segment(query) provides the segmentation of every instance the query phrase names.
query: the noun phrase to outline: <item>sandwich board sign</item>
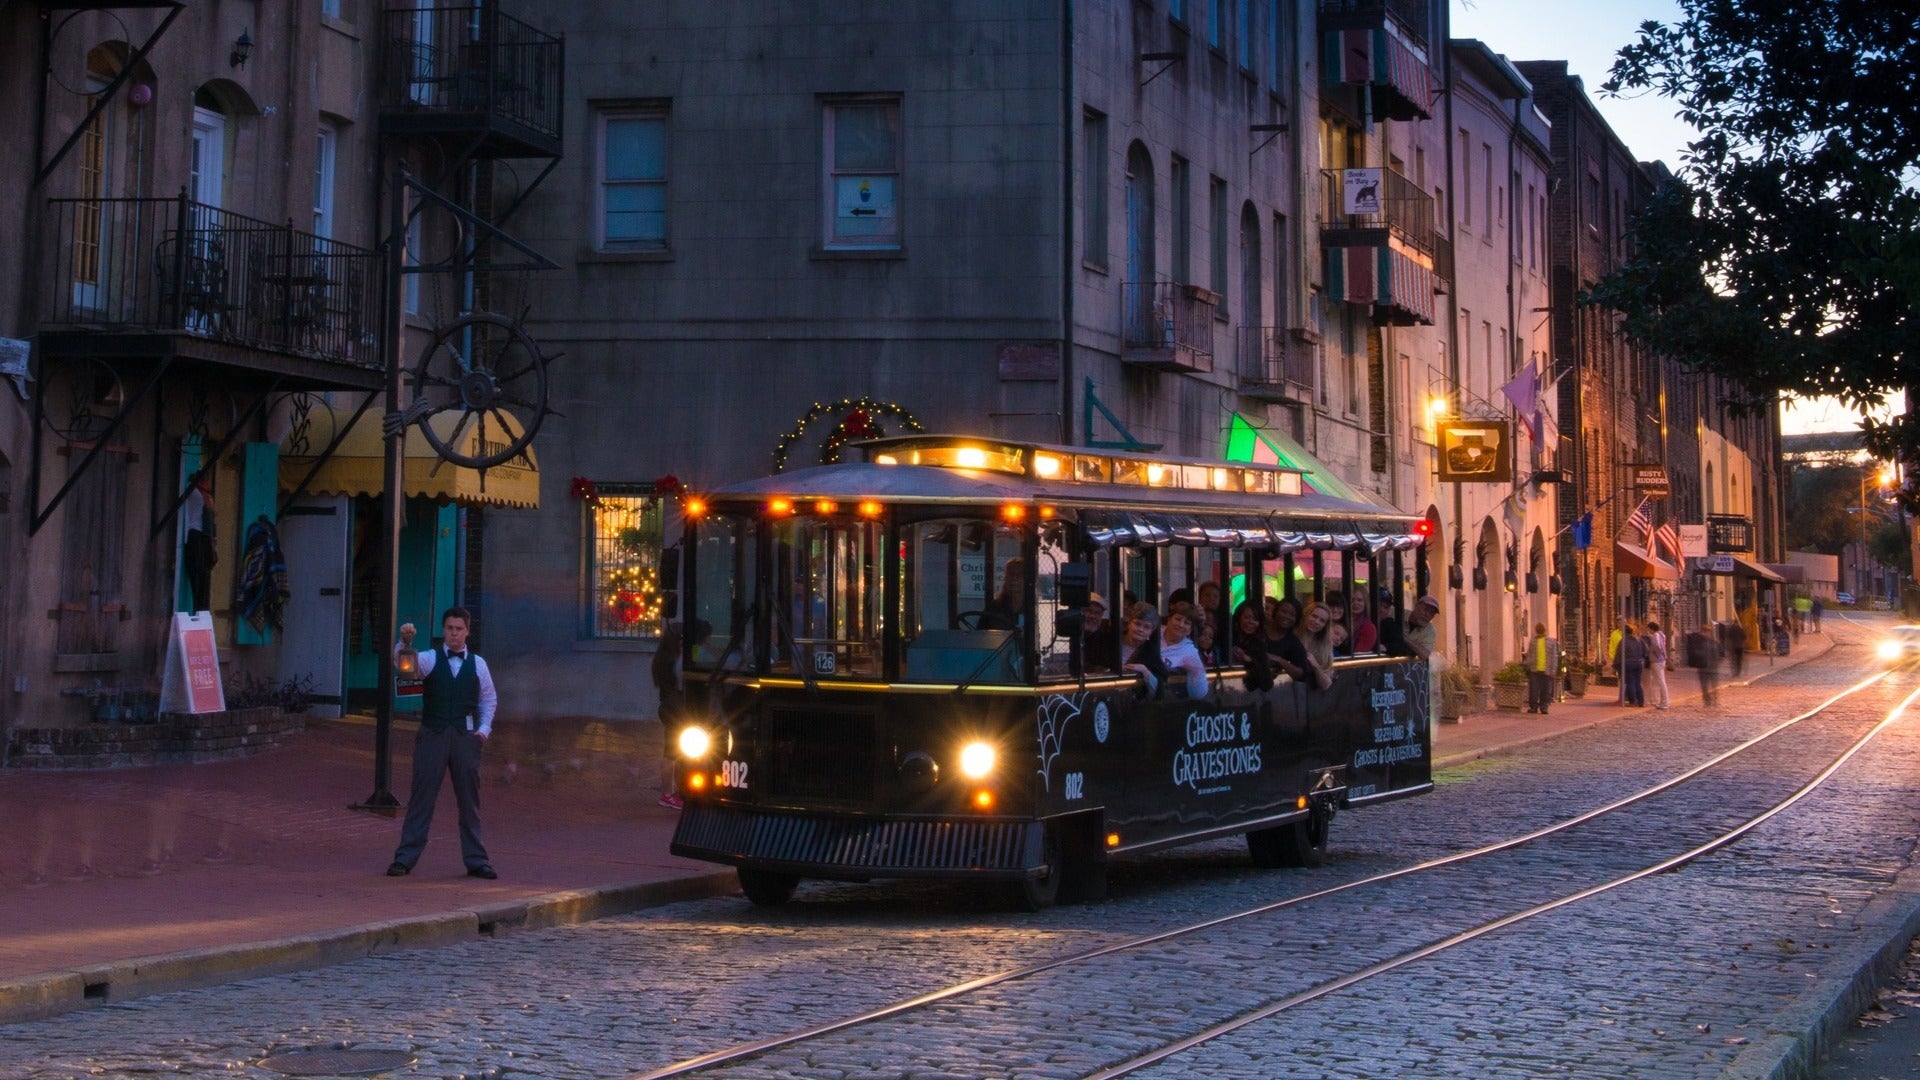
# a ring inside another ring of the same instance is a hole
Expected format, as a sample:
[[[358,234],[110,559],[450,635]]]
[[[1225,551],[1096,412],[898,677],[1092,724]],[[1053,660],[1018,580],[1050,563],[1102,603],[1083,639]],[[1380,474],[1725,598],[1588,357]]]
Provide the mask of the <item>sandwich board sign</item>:
[[[216,638],[211,611],[192,612],[176,612],[173,617],[163,678],[160,710],[167,712],[197,714],[225,711],[225,705],[217,654]]]

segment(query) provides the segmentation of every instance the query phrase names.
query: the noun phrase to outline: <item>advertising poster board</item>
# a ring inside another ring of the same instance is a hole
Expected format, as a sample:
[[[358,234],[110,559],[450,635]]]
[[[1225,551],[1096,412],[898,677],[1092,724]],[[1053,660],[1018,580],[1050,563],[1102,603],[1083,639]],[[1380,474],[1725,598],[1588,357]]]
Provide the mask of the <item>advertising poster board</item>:
[[[165,712],[196,714],[222,712],[226,709],[217,653],[216,637],[211,612],[202,611],[193,613],[179,612],[174,614],[168,641],[168,650],[163,676],[160,709]]]

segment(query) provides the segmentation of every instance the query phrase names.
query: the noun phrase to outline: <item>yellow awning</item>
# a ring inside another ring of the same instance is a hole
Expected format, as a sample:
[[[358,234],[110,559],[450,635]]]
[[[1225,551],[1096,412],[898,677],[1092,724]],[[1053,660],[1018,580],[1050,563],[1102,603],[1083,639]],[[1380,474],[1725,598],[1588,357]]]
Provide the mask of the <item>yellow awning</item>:
[[[538,469],[532,446],[504,464],[480,472],[442,461],[423,435],[411,426],[407,432],[403,470],[405,494],[475,506],[536,508],[539,503]],[[383,491],[384,445],[381,435],[381,415],[377,404],[357,421],[307,486],[308,495],[377,495]],[[305,450],[317,455],[352,416],[352,411],[320,405],[310,412]],[[281,490],[292,491],[314,466],[315,456],[283,455],[280,462]],[[518,437],[523,429],[511,416],[503,419],[512,426],[504,435],[500,430],[503,417],[489,413],[487,443],[501,446]],[[444,442],[450,440],[462,414],[451,409],[428,420]],[[480,433],[478,421],[469,420],[459,435],[462,453],[477,454]]]

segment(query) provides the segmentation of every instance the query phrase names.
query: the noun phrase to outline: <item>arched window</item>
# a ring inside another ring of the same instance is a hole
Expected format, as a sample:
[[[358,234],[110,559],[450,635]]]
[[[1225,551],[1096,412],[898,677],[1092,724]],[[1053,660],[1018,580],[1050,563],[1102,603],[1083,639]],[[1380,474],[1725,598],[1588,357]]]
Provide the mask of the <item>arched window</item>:
[[[1252,203],[1248,202],[1243,207],[1240,232],[1241,292],[1243,299],[1242,325],[1249,327],[1264,326],[1262,295],[1262,241],[1260,216]]]
[[[1144,145],[1136,141],[1130,146],[1127,158],[1126,189],[1126,281],[1151,282],[1157,279],[1155,252],[1155,184],[1151,157]]]

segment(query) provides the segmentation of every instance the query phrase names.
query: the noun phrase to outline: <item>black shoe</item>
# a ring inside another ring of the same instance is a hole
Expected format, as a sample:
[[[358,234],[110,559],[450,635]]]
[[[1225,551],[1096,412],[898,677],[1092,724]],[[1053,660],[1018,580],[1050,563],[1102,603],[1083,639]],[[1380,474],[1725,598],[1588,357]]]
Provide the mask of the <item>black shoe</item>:
[[[490,864],[481,864],[481,865],[468,868],[467,875],[471,877],[493,880],[497,879],[498,874]]]
[[[386,875],[396,877],[409,875],[412,868],[408,865],[395,860],[386,870]]]

